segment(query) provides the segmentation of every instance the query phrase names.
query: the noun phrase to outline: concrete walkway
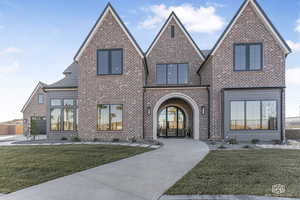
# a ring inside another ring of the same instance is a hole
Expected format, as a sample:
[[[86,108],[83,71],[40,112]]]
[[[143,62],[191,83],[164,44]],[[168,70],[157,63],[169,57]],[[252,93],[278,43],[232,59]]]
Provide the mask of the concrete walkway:
[[[84,199],[93,200],[156,200],[171,186],[179,179],[199,162],[209,151],[207,145],[199,141],[183,139],[163,139],[164,146],[156,150],[125,159],[71,175],[28,188],[0,197],[0,200],[80,200]]]
[[[294,198],[275,197],[267,196],[262,196],[244,195],[164,195],[158,200],[300,200],[300,199]]]

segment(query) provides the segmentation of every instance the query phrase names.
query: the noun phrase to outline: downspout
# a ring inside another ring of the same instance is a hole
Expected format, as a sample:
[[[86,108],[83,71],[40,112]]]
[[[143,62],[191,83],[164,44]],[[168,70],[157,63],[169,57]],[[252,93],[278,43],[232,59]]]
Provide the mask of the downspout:
[[[142,97],[143,98],[142,103],[143,103],[142,106],[142,114],[143,112],[142,121],[142,130],[143,134],[142,132],[143,137],[143,141],[145,138],[145,132],[144,134],[145,130],[145,123],[144,125],[145,119],[144,120],[145,116],[145,108],[144,110],[145,102],[145,97],[144,99],[145,95],[145,88],[143,88],[143,92]]]
[[[284,131],[283,124],[284,126],[283,121],[283,102],[284,88],[282,88],[281,91],[281,107],[280,105],[281,109],[281,113],[280,111],[281,117],[281,142],[284,142],[285,138],[284,135]]]
[[[208,97],[208,118],[207,116],[208,120],[208,139],[210,139],[210,86],[207,87]]]

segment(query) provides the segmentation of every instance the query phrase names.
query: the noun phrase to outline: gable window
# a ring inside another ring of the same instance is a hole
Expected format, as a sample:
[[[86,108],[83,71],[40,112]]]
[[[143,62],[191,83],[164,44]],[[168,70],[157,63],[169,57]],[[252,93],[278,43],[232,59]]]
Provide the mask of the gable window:
[[[97,50],[97,74],[100,75],[118,75],[122,74],[123,70],[123,49],[112,49],[104,50],[100,49],[102,50]]]
[[[277,102],[273,100],[260,100],[256,101],[231,101],[230,106],[230,129],[233,130],[277,130]]]
[[[175,36],[175,26],[173,24],[171,27],[171,38],[174,38]]]
[[[44,94],[39,94],[38,97],[38,104],[44,104]]]
[[[262,45],[261,43],[257,43],[253,44],[249,43],[251,44],[235,44],[234,47],[234,70],[237,71],[251,71],[262,70],[263,60]]]
[[[188,64],[157,64],[156,67],[156,84],[163,85],[168,85],[183,84],[187,84],[188,82]]]
[[[116,104],[101,104],[97,106],[98,111],[97,128],[98,131],[119,131],[123,130],[123,105],[119,104],[115,105]]]

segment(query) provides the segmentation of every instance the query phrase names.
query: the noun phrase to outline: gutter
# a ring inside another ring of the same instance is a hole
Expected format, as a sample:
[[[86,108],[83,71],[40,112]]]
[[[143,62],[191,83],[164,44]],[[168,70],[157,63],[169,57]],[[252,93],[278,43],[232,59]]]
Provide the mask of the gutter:
[[[285,138],[284,135],[283,120],[283,102],[284,88],[282,88],[281,91],[281,114],[280,112],[281,116],[281,142],[284,142]]]

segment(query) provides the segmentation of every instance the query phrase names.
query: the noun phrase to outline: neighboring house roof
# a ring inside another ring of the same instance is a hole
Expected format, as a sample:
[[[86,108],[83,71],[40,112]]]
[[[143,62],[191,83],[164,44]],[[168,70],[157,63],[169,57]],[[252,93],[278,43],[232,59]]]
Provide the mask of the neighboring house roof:
[[[205,59],[205,57],[199,48],[181,22],[174,12],[172,12],[162,27],[153,41],[146,52],[146,56],[148,56],[155,45],[165,30],[168,26],[172,19],[176,20],[175,21],[181,29],[188,39],[191,44],[195,49],[199,55],[204,61]]]
[[[79,65],[77,62],[73,62],[64,72],[65,76],[64,78],[52,84],[50,84],[44,87],[45,90],[50,89],[67,88],[77,88],[78,86],[78,79],[79,69]]]
[[[284,50],[285,54],[287,54],[291,53],[291,49],[285,41],[272,23],[263,10],[260,6],[256,1],[257,0],[245,0],[243,4],[241,6],[238,11],[233,18],[219,38],[213,48],[211,52],[207,57],[205,62],[203,62],[198,71],[198,74],[201,68],[206,62],[210,56],[214,55],[214,54],[222,43],[223,41],[231,30],[234,25],[249,3],[250,4],[251,4],[258,15],[274,37],[278,42],[283,50]]]
[[[105,17],[109,12],[111,13],[118,23],[127,36],[142,58],[144,57],[144,54],[142,50],[132,35],[127,28],[110,3],[108,3],[106,7],[91,30],[83,43],[80,48],[77,52],[74,58],[75,61],[79,61],[78,60],[91,39],[98,29],[98,28]]]
[[[25,111],[34,95],[38,92],[39,89],[44,87],[47,86],[45,83],[41,82],[39,82],[32,93],[31,94],[30,96],[23,107],[21,111],[23,113]]]

